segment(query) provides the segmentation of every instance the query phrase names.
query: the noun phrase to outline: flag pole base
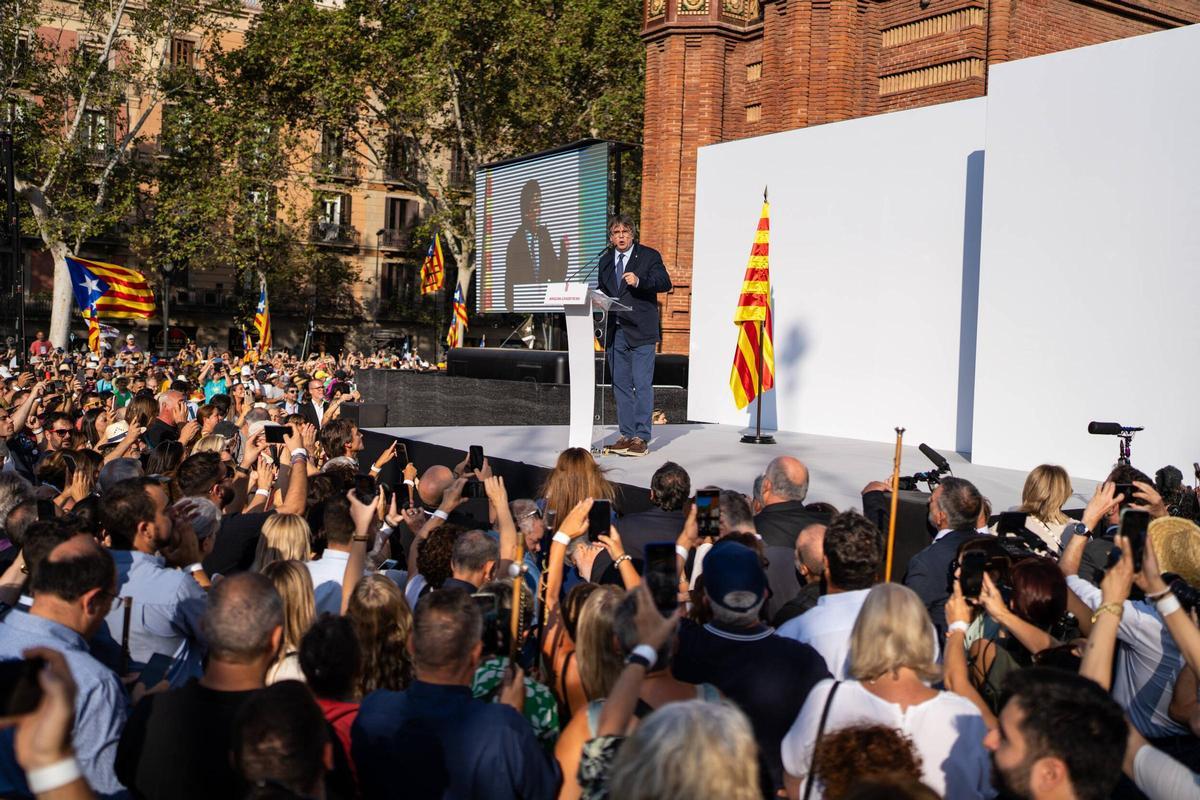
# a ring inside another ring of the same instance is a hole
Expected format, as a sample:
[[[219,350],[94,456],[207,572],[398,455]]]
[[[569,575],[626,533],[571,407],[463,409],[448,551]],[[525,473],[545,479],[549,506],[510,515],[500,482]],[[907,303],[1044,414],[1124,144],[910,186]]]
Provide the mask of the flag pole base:
[[[740,443],[755,444],[776,444],[775,438],[771,435],[767,434],[747,434],[740,438]]]

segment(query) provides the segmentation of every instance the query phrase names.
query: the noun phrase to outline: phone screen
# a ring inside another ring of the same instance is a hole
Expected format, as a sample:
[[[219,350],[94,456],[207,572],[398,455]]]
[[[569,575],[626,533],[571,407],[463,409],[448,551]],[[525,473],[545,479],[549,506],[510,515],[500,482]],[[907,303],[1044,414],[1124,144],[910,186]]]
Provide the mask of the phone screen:
[[[1147,542],[1147,533],[1150,520],[1150,516],[1148,511],[1138,509],[1126,508],[1121,513],[1119,534],[1127,538],[1132,555],[1135,572],[1141,570],[1144,552]]]
[[[45,662],[40,657],[31,659],[16,659],[0,661],[0,717],[8,717],[27,714],[35,710],[41,701],[42,691],[38,679],[38,673],[44,668]]]
[[[719,496],[719,490],[698,490],[696,496],[695,503],[697,510],[697,523],[700,537],[717,537],[719,533],[719,517],[720,513]]]
[[[358,475],[355,479],[355,492],[358,500],[366,505],[375,502],[378,491],[378,486],[375,479],[368,475]]]
[[[656,607],[665,617],[673,612],[678,604],[678,586],[679,580],[674,543],[662,542],[660,543],[650,543],[645,546],[645,577]]]
[[[156,652],[147,663],[139,675],[138,682],[149,688],[155,686],[165,678],[173,662],[172,657]]]
[[[468,468],[473,471],[483,469],[484,455],[483,447],[478,445],[474,445],[469,447],[469,453]]]
[[[611,526],[611,502],[607,500],[596,499],[589,511],[588,524],[588,538],[591,543],[599,542],[599,535],[607,535]]]
[[[401,469],[409,463],[411,463],[409,457],[406,445],[402,442],[396,441],[396,455]]]
[[[271,444],[284,444],[284,436],[292,435],[292,427],[288,425],[267,425],[263,428],[266,443]]]
[[[972,550],[964,553],[961,563],[959,579],[963,597],[978,598],[982,588],[983,575],[987,564],[987,554],[978,550]]]

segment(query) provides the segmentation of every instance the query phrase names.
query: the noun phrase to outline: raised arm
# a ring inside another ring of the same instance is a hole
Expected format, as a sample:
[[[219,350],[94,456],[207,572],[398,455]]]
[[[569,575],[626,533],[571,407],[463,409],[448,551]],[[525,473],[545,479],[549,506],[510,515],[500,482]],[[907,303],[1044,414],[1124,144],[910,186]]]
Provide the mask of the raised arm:
[[[1124,602],[1128,597],[1134,576],[1132,559],[1125,538],[1117,535],[1115,542],[1121,550],[1121,559],[1107,571],[1101,585],[1102,603],[1092,616],[1091,628],[1080,667],[1080,674],[1095,681],[1106,690],[1111,688],[1113,663],[1119,626],[1124,609]]]

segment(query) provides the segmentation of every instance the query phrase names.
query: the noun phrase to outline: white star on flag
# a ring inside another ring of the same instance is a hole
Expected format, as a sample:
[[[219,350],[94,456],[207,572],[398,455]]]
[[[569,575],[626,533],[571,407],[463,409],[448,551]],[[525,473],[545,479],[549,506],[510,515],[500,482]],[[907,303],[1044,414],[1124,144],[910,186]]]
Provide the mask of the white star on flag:
[[[81,285],[85,287],[91,293],[99,294],[101,291],[98,280],[94,278],[84,279]]]

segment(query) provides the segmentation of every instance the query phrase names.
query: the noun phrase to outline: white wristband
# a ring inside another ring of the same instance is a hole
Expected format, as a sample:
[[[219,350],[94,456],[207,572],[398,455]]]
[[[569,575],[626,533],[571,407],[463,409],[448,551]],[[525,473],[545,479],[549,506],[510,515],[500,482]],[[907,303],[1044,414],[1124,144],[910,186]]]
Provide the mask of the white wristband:
[[[271,493],[269,489],[265,488],[260,488],[255,491],[255,496],[260,496],[269,497]]]
[[[657,649],[648,644],[642,643],[634,647],[629,656],[640,656],[646,659],[652,667],[658,659]]]
[[[682,545],[675,545],[675,553],[685,561],[687,560],[688,556],[688,549],[683,547]]]
[[[203,570],[203,566],[201,562],[195,562],[185,568],[185,571],[191,574],[198,572]]]
[[[572,538],[565,533],[560,531],[554,534],[552,538],[552,542],[561,544],[565,546],[569,545]]]
[[[403,482],[405,486],[415,487],[415,483],[413,480],[405,479]]]
[[[448,513],[442,509],[438,509],[433,512],[431,516],[438,518],[444,521],[448,519]]]
[[[75,758],[71,756],[49,765],[32,770],[26,773],[26,782],[29,788],[35,795],[49,792],[67,785],[81,778],[82,772]]]
[[[292,450],[289,458],[294,458],[297,456],[302,456],[306,458],[309,456],[308,451],[303,447],[299,447]]]
[[[958,631],[962,631],[965,635],[969,627],[968,623],[962,620],[958,620],[951,623],[947,626],[947,634]]]
[[[373,475],[378,473],[381,471],[382,467],[373,464],[370,468],[369,472]]]
[[[1173,594],[1169,594],[1156,602],[1155,606],[1160,616],[1165,617],[1175,612],[1180,610],[1182,606],[1178,598]]]

